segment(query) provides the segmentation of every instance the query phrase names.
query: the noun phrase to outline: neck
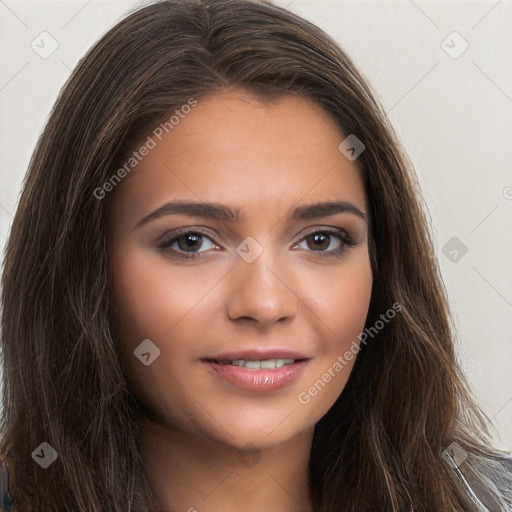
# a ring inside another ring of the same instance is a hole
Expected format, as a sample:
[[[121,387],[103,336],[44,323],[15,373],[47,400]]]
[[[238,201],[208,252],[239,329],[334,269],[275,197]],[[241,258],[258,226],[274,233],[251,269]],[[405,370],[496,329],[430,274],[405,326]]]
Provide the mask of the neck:
[[[314,429],[301,434],[281,445],[260,451],[255,447],[251,450],[242,450],[194,434],[170,429],[146,419],[142,431],[141,451],[148,478],[155,499],[154,510],[199,512],[205,510],[212,512],[238,512],[242,509],[246,512],[309,512],[313,511],[309,489],[308,466]]]

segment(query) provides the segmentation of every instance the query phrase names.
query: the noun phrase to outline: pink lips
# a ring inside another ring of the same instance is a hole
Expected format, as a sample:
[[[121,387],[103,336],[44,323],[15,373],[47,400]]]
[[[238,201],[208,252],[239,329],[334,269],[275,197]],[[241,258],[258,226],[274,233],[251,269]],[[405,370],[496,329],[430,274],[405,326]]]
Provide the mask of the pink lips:
[[[251,391],[274,391],[286,387],[295,381],[300,375],[307,363],[307,360],[295,361],[293,364],[285,365],[279,368],[258,370],[227,364],[221,364],[211,360],[202,360],[202,363],[206,365],[208,369],[227,382],[241,389]],[[265,359],[270,359],[266,356]]]

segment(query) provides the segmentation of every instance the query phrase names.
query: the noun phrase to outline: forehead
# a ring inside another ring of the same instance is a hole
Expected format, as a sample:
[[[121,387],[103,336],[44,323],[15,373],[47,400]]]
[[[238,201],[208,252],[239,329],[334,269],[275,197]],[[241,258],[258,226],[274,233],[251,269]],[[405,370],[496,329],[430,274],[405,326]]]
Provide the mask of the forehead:
[[[231,92],[220,93],[198,100],[197,105],[186,114],[176,117],[177,123],[157,140],[154,136],[155,145],[120,184],[118,202],[132,205],[131,211],[146,210],[173,199],[184,199],[208,201],[240,206],[243,211],[270,209],[278,215],[280,208],[288,209],[292,203],[322,200],[349,200],[362,210],[367,206],[363,183],[356,163],[348,160],[337,148],[345,137],[332,118],[321,106],[303,97],[286,95],[264,102],[247,92],[236,90]]]

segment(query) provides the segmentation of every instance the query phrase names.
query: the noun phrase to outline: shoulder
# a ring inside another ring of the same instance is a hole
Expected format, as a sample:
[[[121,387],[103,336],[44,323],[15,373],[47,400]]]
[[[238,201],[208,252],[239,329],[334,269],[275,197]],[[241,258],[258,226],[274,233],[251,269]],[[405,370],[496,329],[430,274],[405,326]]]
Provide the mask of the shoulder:
[[[14,506],[14,502],[10,492],[9,481],[9,470],[7,464],[0,458],[0,510],[3,512],[11,512],[15,510]]]
[[[512,512],[512,453],[506,453],[496,452],[496,453],[484,455],[472,453],[468,453],[464,460],[457,464],[450,464],[458,479],[461,486],[479,511],[485,512],[490,511],[495,512]]]

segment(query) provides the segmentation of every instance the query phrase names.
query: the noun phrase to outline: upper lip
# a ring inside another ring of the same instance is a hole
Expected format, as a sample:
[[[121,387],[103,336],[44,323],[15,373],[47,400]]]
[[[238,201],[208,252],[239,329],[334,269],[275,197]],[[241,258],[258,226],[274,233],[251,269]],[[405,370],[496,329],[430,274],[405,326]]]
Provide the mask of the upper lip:
[[[222,353],[216,356],[203,358],[204,360],[215,361],[230,361],[243,359],[244,360],[257,360],[280,359],[306,360],[310,358],[290,348],[276,348],[268,349],[254,348]]]

